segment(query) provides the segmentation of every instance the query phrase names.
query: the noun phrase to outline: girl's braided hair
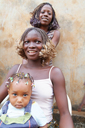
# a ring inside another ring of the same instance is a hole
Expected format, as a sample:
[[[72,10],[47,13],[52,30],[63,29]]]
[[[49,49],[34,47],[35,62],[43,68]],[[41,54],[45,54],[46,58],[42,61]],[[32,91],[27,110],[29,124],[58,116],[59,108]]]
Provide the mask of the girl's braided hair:
[[[27,59],[28,59],[26,55],[25,54],[23,47],[24,41],[26,36],[29,32],[33,30],[37,31],[40,35],[42,39],[43,43],[42,41],[43,45],[42,50],[41,50],[39,55],[41,59],[41,63],[44,62],[43,64],[45,64],[51,60],[51,59],[55,57],[56,54],[55,47],[50,40],[49,40],[47,35],[45,31],[41,29],[35,27],[31,27],[31,28],[26,29],[24,33],[22,34],[19,44],[19,46],[17,46],[17,50],[18,56],[19,54],[22,58]]]
[[[9,77],[6,83],[7,88],[9,88],[11,83],[15,80],[17,79],[16,85],[17,84],[19,83],[19,80],[26,80],[26,83],[24,84],[28,84],[28,80],[30,80],[33,86],[34,81],[33,77],[28,73],[24,74],[23,72],[20,72],[18,73],[13,74],[11,77]]]
[[[46,2],[47,3],[43,3],[39,5],[35,8],[33,12],[31,12],[31,16],[32,16],[30,20],[30,23],[32,26],[40,28],[41,24],[39,19],[39,15],[41,10],[44,5],[48,5],[52,8],[52,12],[53,16],[52,14],[52,20],[48,27],[48,31],[52,30],[56,30],[56,29],[60,28],[56,17],[55,12],[51,4]]]

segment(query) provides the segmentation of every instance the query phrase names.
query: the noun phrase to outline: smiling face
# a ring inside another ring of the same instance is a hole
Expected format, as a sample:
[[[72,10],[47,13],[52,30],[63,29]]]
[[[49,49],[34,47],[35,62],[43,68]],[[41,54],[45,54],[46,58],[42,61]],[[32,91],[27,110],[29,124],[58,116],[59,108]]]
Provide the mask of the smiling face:
[[[13,106],[19,109],[24,108],[22,107],[26,107],[30,100],[30,97],[32,92],[32,88],[31,84],[32,84],[30,80],[28,80],[28,84],[26,84],[27,80],[23,79],[25,80],[20,79],[19,82],[20,83],[17,83],[18,79],[14,80],[13,82],[11,82],[8,92],[10,101]]]
[[[41,23],[41,25],[49,25],[50,24],[52,20],[52,14],[53,16],[52,11],[52,9],[50,5],[44,5],[41,9],[39,17],[39,19]]]
[[[39,52],[41,51],[43,44],[42,38],[40,34],[40,33],[35,30],[31,30],[26,36],[23,44],[23,48],[26,55],[28,59],[30,59],[34,60],[39,59]]]

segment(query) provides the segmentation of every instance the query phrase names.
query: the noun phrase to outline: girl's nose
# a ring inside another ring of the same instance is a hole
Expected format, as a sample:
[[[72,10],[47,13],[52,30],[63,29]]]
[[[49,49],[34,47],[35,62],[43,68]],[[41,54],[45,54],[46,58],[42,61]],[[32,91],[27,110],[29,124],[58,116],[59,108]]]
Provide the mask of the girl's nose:
[[[46,16],[48,16],[48,13],[46,12],[43,14]]]
[[[34,42],[30,42],[29,45],[29,47],[35,47],[35,43]]]

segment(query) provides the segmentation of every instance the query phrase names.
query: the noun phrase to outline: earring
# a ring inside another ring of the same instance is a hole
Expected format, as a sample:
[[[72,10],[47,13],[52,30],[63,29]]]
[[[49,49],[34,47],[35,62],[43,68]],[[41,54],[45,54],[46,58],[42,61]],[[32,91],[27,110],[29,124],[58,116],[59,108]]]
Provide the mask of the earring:
[[[9,88],[9,85],[7,85],[7,88]]]

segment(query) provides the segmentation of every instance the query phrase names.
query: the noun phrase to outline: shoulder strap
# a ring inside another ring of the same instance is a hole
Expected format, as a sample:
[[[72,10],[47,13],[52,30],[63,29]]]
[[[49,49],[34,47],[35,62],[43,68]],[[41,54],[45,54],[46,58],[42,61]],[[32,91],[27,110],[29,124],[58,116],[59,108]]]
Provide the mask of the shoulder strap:
[[[31,111],[32,100],[30,100],[28,104],[25,108],[25,113],[28,112],[30,113]]]
[[[7,101],[2,107],[2,113],[5,114],[7,113],[8,105],[10,102],[11,101]]]
[[[15,118],[6,117],[8,116],[5,114],[3,114],[0,118],[4,124],[10,125],[11,124],[16,124],[14,123],[19,124],[24,124],[30,119],[31,115],[30,113],[25,113],[25,115]]]
[[[20,68],[22,64],[21,63],[18,67],[17,71],[15,72],[18,73]]]
[[[49,78],[50,80],[51,72],[54,66],[51,66],[50,70],[49,71]]]
[[[54,31],[56,30],[52,30],[47,33],[47,34],[50,40],[51,39],[52,39],[54,35]]]

